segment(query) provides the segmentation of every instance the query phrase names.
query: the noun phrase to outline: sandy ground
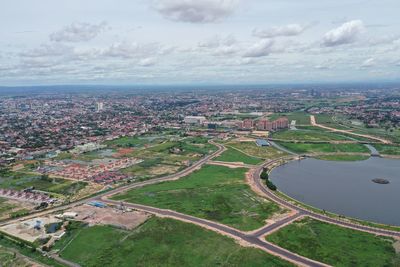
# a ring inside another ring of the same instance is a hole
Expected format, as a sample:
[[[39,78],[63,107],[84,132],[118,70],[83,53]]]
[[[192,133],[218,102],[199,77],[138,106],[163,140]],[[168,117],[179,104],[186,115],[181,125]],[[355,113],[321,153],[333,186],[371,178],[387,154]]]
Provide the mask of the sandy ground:
[[[104,225],[113,225],[121,228],[128,229],[133,229],[145,222],[151,215],[141,211],[129,211],[123,212],[119,210],[109,207],[105,208],[99,208],[91,206],[85,204],[80,206],[73,208],[67,211],[77,212],[78,216],[74,219],[86,222],[90,225],[95,225],[99,224]]]
[[[53,223],[62,222],[58,219],[51,215],[47,216],[39,217],[31,219],[18,222],[1,227],[0,230],[17,237],[30,242],[34,242],[36,240],[41,237],[46,237],[46,231],[44,225]],[[33,228],[35,227],[37,221],[40,221],[41,228],[38,230]]]
[[[9,199],[3,203],[0,204],[0,209],[1,207],[1,205],[10,205],[14,207],[1,213],[0,214],[0,219],[4,219],[9,218],[9,217],[12,212],[16,212],[20,210],[34,210],[32,209],[36,206],[34,204],[29,202],[16,200],[12,199]]]
[[[400,240],[397,240],[393,245],[394,248],[397,254],[400,254]]]
[[[242,162],[229,162],[213,161],[208,161],[207,164],[213,165],[224,166],[230,168],[240,168],[247,167],[250,165],[247,165]]]

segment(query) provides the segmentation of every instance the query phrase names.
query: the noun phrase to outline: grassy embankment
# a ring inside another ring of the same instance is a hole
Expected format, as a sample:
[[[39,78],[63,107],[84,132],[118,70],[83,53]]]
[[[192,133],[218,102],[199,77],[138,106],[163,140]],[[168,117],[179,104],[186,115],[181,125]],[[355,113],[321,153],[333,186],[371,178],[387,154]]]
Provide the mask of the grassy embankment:
[[[303,256],[335,266],[399,266],[400,262],[400,255],[396,253],[393,246],[394,240],[390,238],[376,236],[371,234],[349,229],[307,218],[295,222],[268,236],[267,240],[291,251]]]
[[[378,151],[380,154],[385,155],[392,155],[396,156],[400,155],[400,146],[389,145],[379,144],[374,144],[374,146]]]
[[[279,142],[280,145],[292,151],[300,154],[315,153],[334,153],[338,154],[343,153],[368,153],[370,152],[368,148],[361,144],[332,144],[324,143],[320,144],[302,143],[297,143]]]
[[[77,229],[72,242],[67,243],[60,256],[83,266],[117,266],[126,267],[134,265],[139,266],[262,266],[290,266],[292,265],[255,248],[246,248],[239,245],[229,238],[194,225],[170,219],[162,219],[153,217],[135,230],[125,231],[108,226],[96,226]]]
[[[257,196],[249,187],[245,182],[244,177],[247,169],[242,168],[232,169],[221,166],[206,165],[201,169],[179,180],[146,186],[142,188],[134,189],[126,193],[114,197],[115,200],[120,200],[173,210],[195,216],[219,222],[245,231],[256,229],[263,226],[267,218],[277,212],[282,212],[278,205]]]

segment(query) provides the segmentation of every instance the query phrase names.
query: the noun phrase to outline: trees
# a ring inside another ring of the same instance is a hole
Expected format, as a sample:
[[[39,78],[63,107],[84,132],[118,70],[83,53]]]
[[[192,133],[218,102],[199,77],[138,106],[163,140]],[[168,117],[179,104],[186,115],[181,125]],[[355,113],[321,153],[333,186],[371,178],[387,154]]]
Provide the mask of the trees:
[[[268,169],[266,168],[264,168],[260,175],[260,179],[265,180],[265,182],[268,188],[273,191],[276,191],[277,189],[276,185],[274,184],[269,179]]]
[[[260,176],[260,178],[264,180],[268,180],[269,178],[268,172],[264,169],[261,173]]]

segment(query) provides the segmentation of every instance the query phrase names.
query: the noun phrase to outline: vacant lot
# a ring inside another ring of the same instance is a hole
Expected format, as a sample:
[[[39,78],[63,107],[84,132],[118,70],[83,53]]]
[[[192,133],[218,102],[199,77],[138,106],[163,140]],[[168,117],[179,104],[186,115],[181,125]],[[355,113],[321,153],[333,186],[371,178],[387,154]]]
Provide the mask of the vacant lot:
[[[247,169],[242,168],[232,169],[222,166],[206,165],[201,169],[179,180],[170,182],[166,182],[132,190],[122,195],[113,198],[117,200],[121,200],[153,206],[161,208],[174,210],[191,215],[220,222],[242,230],[252,230],[263,226],[266,219],[276,212],[280,211],[280,208],[275,204],[257,196],[249,187],[245,182],[244,177]]]
[[[35,189],[57,194],[64,195],[73,195],[83,188],[88,184],[84,182],[76,182],[68,180],[56,178],[49,178],[40,174],[31,173],[23,172],[16,172],[11,171],[4,173],[0,178],[0,184],[1,188],[6,188],[18,190],[22,190],[30,187],[34,187]]]
[[[361,144],[317,144],[301,143],[297,143],[279,142],[280,145],[294,152],[299,153],[368,153],[370,152],[368,148]]]
[[[130,154],[130,156],[142,159],[143,162],[123,170],[124,173],[134,177],[139,180],[145,180],[165,175],[174,173],[188,166],[202,157],[217,150],[216,146],[208,143],[208,139],[199,137],[190,137],[186,138],[181,138],[178,140],[170,140],[153,146],[136,149]]]
[[[194,225],[169,219],[152,218],[140,227],[132,231],[123,231],[107,226],[97,226],[74,230],[77,237],[60,252],[62,257],[79,264],[83,267],[88,266],[118,266],[122,267],[135,266],[261,266],[291,266],[291,265],[258,249],[241,247],[231,239]]]
[[[260,147],[255,144],[255,142],[244,142],[232,141],[226,144],[227,147],[233,147],[245,153],[254,157],[264,159],[264,160],[273,159],[284,156],[287,154],[273,147]]]
[[[308,218],[306,218],[300,221],[295,222],[287,226],[267,237],[267,240],[272,242],[282,247],[306,257],[332,265],[337,266],[399,266],[399,255],[397,255],[393,246],[394,240],[390,238],[378,237],[374,235],[333,225],[318,221]]]
[[[228,149],[215,159],[215,160],[219,161],[230,162],[241,162],[245,164],[249,164],[256,165],[262,162],[263,160],[259,158],[249,156],[233,148],[228,148]]]

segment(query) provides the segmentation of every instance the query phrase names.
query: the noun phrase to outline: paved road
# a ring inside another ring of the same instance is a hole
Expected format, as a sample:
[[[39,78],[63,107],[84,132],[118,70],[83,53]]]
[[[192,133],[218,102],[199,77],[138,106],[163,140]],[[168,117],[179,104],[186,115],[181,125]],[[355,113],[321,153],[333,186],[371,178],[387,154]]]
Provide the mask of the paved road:
[[[256,169],[253,173],[252,177],[253,181],[260,191],[268,198],[281,205],[289,208],[297,212],[298,212],[299,216],[308,216],[318,220],[324,221],[329,223],[338,225],[344,227],[375,234],[393,237],[400,238],[400,232],[396,231],[389,230],[371,227],[358,224],[329,217],[325,215],[321,214],[315,213],[302,207],[296,205],[278,196],[267,189],[263,182],[259,177],[260,174],[263,168],[277,162],[282,159],[273,160],[266,163],[262,166]],[[272,231],[275,229],[271,228],[269,229]],[[278,223],[276,226],[279,227]]]

